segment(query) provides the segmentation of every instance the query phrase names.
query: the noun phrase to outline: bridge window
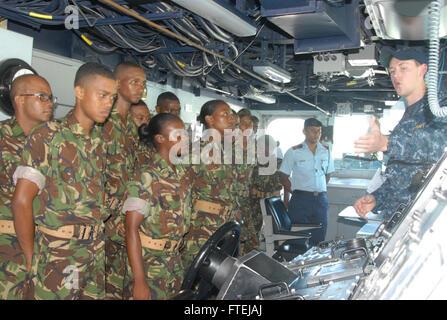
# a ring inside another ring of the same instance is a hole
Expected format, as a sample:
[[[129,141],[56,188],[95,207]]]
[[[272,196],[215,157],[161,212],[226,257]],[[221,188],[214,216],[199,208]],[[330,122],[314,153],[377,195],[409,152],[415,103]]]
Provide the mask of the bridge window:
[[[381,164],[376,158],[375,154],[354,154],[354,141],[369,131],[370,121],[370,115],[350,115],[348,116],[336,116],[334,119],[334,137],[332,154],[334,158],[335,170],[352,169],[373,169],[375,170],[381,166]]]
[[[270,123],[266,129],[266,133],[272,136],[275,140],[280,142],[280,146],[283,156],[287,150],[293,146],[298,144],[304,141],[305,137],[303,133],[304,119],[298,118],[279,118],[274,120]]]

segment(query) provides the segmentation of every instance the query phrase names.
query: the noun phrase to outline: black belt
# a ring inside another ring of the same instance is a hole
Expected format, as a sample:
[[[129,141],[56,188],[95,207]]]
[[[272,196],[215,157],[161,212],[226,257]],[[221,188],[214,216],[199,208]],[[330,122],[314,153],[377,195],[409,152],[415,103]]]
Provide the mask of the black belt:
[[[326,192],[314,192],[298,190],[293,190],[293,194],[306,194],[314,196],[318,196],[324,194],[326,194]]]

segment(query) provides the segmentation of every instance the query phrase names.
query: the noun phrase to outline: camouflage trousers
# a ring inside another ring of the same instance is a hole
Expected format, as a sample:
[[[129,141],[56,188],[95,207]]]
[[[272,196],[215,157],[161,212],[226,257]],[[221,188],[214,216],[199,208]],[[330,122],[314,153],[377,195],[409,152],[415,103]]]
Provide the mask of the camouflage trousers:
[[[261,198],[253,198],[251,204],[252,212],[251,217],[255,232],[259,234],[261,230],[263,222],[263,220],[260,203]]]
[[[247,200],[245,204],[241,206],[241,217],[242,215],[241,228],[240,242],[239,251],[239,256],[245,255],[253,250],[259,250],[259,233],[256,229],[256,222],[253,218],[253,211],[254,209],[252,205],[252,201]]]
[[[25,258],[16,236],[12,234],[0,234],[0,300],[20,300],[29,298],[33,296],[32,288],[28,280],[29,278],[25,268]]]
[[[180,291],[183,280],[184,270],[181,259],[180,253],[176,251],[169,253],[162,251],[154,250],[142,247],[143,269],[146,277],[146,281],[149,288],[152,300],[164,300],[169,299],[176,295]],[[134,277],[131,269],[129,265],[129,276],[130,280],[125,291],[133,293],[134,281]]]
[[[195,257],[199,252],[202,247],[214,232],[227,222],[234,220],[240,222],[240,215],[234,211],[218,213],[219,214],[193,210],[191,220],[190,228],[184,239],[185,243],[182,253],[182,262],[185,269],[185,273],[187,272]]]
[[[127,262],[128,264],[127,253],[125,244],[125,240],[118,230],[119,225],[123,226],[122,217],[120,214],[112,217],[105,223],[105,232],[106,236],[105,243],[105,251],[106,299],[113,300],[122,300],[129,294],[124,294],[123,289],[128,286]]]
[[[35,241],[32,266],[33,281],[35,288],[35,298],[38,300],[66,300],[89,299],[105,299],[105,253],[104,234],[99,234],[97,238],[93,240],[63,239],[57,238],[37,231]]]

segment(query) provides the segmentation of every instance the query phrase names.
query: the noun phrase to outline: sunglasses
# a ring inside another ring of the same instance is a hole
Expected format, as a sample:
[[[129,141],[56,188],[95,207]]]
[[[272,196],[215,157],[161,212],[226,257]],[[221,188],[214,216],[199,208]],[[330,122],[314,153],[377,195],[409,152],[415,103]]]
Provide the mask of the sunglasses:
[[[51,101],[54,105],[57,101],[57,98],[55,96],[46,94],[44,93],[36,93],[32,94],[22,94],[19,96],[34,96],[39,97],[42,102],[46,102]]]

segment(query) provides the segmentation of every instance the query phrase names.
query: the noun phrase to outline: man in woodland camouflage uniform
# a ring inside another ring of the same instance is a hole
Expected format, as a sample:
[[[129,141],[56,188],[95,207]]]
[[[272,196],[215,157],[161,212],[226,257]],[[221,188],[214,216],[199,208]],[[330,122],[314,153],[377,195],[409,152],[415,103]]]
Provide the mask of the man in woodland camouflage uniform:
[[[110,117],[104,125],[104,130],[106,134],[107,153],[106,180],[106,205],[109,215],[105,221],[106,233],[106,295],[108,299],[123,299],[123,290],[126,279],[126,258],[123,215],[119,214],[122,205],[126,184],[133,174],[136,162],[136,154],[138,149],[138,138],[137,127],[129,112],[131,105],[140,101],[146,85],[146,77],[144,71],[138,66],[132,63],[126,62],[118,65],[114,72],[118,87],[118,96],[111,113]]]
[[[170,92],[162,92],[157,98],[157,104],[155,107],[157,114],[164,113],[169,113],[177,116],[180,117],[181,109],[180,101],[176,95],[174,93]]]
[[[116,83],[112,72],[104,66],[96,63],[87,63],[80,67],[75,76],[75,86],[76,106],[61,120],[51,121],[35,129],[28,138],[23,151],[21,163],[14,173],[14,179],[17,183],[12,202],[15,229],[26,259],[26,269],[34,275],[35,299],[105,299],[105,275],[104,220],[108,214],[104,208],[104,190],[105,148],[102,123],[107,119],[116,96]],[[38,199],[39,207],[33,215],[33,204],[34,197]]]
[[[40,123],[50,120],[53,109],[53,100],[51,88],[45,79],[37,75],[23,75],[14,80],[10,93],[14,113],[13,117],[0,123],[0,250],[0,299],[18,299],[27,298],[30,292],[25,292],[28,287],[26,280],[25,259],[14,230],[13,221],[13,215],[11,209],[11,202],[14,191],[13,174],[20,161],[26,138],[34,127]]]
[[[273,174],[260,175],[260,169],[267,166],[259,163],[259,158],[253,171],[252,180],[252,187],[250,191],[250,197],[251,203],[250,208],[252,208],[251,212],[252,214],[251,219],[254,226],[254,234],[257,236],[251,238],[252,244],[257,249],[259,245],[259,238],[258,236],[261,230],[263,222],[260,204],[260,200],[266,198],[275,196],[280,197],[280,192],[282,188],[279,178],[279,169],[281,165],[282,159],[276,158],[275,156],[277,165]],[[266,153],[271,143],[276,143],[269,135],[263,135],[258,138],[258,147],[263,138],[264,141]]]
[[[250,199],[251,179],[255,163],[255,150],[252,118],[250,110],[246,109],[242,109],[237,113],[239,120],[240,137],[235,140],[234,148],[235,156],[234,167],[237,173],[237,178],[234,183],[235,187],[234,189],[237,209],[240,213],[241,218],[239,222],[241,226],[241,235],[240,240],[239,255],[244,255],[252,250],[257,248],[252,245],[254,241],[250,241],[251,238],[256,237],[254,226],[251,215],[252,215],[252,208],[250,205]],[[242,150],[238,150],[238,146],[240,148],[242,145]],[[250,136],[246,135],[250,132]]]
[[[142,100],[141,99],[138,103],[134,104],[131,105],[130,110],[131,117],[137,128],[144,124],[148,125],[152,116],[148,107],[146,103]]]

